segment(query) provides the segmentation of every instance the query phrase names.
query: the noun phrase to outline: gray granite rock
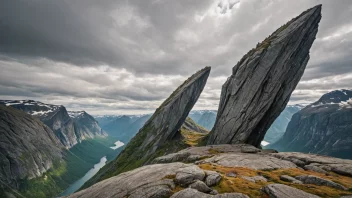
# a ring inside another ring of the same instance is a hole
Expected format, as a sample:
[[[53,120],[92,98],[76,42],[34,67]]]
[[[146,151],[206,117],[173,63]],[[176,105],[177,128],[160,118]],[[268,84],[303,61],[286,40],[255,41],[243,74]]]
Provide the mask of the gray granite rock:
[[[295,178],[288,175],[281,175],[280,178],[282,181],[291,182],[297,184],[302,184],[302,182],[296,179]]]
[[[315,165],[313,164],[309,164],[311,165],[306,165],[303,167],[305,171],[306,170],[310,170],[315,172],[324,173],[322,174],[327,174],[327,171],[326,171],[319,167],[319,164]]]
[[[289,161],[283,160],[273,157],[269,155],[258,154],[238,153],[222,153],[210,158],[209,158],[199,161],[199,163],[212,163],[224,166],[231,167],[245,167],[257,170],[272,170],[282,168],[296,168],[297,166],[293,163]]]
[[[269,195],[270,198],[319,198],[319,196],[307,193],[301,190],[288,186],[281,184],[270,184],[266,186],[263,189],[264,192]]]
[[[189,187],[197,190],[201,192],[208,193],[212,191],[213,190],[202,181],[196,180],[198,181],[196,181],[193,183],[189,185]]]
[[[281,153],[276,153],[270,154],[270,155],[282,160],[286,160],[294,163],[298,166],[303,167],[311,165],[316,167],[315,171],[319,171],[321,172],[325,171],[327,172],[331,171],[341,175],[344,175],[352,177],[352,160],[349,160],[331,157],[323,156],[315,154],[308,154],[296,152],[283,152]]]
[[[191,188],[187,188],[187,189],[182,190],[172,195],[170,198],[211,198],[212,196],[208,194],[203,193]]]
[[[220,181],[222,177],[221,176],[220,174],[214,171],[205,171],[206,175],[206,179],[205,182],[207,186],[213,186],[217,185]]]
[[[139,197],[151,198],[154,197],[168,197],[172,194],[171,190],[176,187],[172,179],[167,179],[167,176],[176,174],[179,170],[183,170],[189,167],[196,166],[180,163],[170,163],[168,164],[157,164],[145,166],[126,172],[102,181],[86,189],[80,191],[68,196],[70,198],[98,198],[102,197],[107,198],[122,198],[127,196],[136,198]]]
[[[210,134],[207,144],[247,143],[259,147],[264,137],[267,130],[274,121],[284,109],[292,93],[302,76],[309,59],[309,52],[318,31],[318,25],[321,18],[321,5],[310,9],[280,28],[271,35],[254,49],[244,56],[233,68],[232,74],[225,83],[222,88],[221,97],[216,122]]]
[[[244,153],[256,153],[261,152],[261,150],[250,145],[245,145],[241,147],[241,152]]]
[[[332,181],[315,176],[311,175],[301,175],[303,176],[299,176],[295,177],[296,179],[301,181],[305,184],[312,184],[322,186],[327,186],[342,190],[348,190],[348,189],[340,184],[336,183]]]
[[[243,194],[239,193],[228,193],[213,195],[206,194],[198,191],[194,189],[188,188],[178,192],[171,196],[171,198],[249,198],[249,197]]]
[[[202,181],[205,177],[205,172],[197,166],[193,165],[182,169],[177,170],[176,175],[175,182],[176,182],[182,186],[186,186],[198,180]]]
[[[237,174],[233,172],[229,172],[231,173],[227,173],[226,176],[228,177],[232,177],[236,178],[237,176]]]
[[[253,177],[246,176],[242,176],[240,177],[246,180],[254,183],[259,182],[267,182],[267,179],[265,177],[261,176],[251,176]]]

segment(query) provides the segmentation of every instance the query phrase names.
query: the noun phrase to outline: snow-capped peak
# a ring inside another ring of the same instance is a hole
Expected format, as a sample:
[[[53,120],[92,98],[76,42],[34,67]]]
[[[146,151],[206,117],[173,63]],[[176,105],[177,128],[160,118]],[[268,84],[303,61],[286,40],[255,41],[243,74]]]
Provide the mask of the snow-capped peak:
[[[68,115],[72,118],[76,118],[83,115],[85,112],[83,111],[67,111]]]

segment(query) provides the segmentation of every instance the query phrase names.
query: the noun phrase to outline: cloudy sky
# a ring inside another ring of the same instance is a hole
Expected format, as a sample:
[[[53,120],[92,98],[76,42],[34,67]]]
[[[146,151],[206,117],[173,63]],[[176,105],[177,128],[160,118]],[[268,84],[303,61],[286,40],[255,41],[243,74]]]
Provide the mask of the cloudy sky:
[[[204,90],[194,109],[217,109],[222,84],[231,73],[231,69],[245,53],[279,27],[305,10],[318,4],[323,4],[322,17],[317,38],[311,50],[311,58],[304,75],[290,100],[291,104],[312,102],[328,91],[344,88],[352,89],[352,1],[347,0],[330,1],[306,0],[177,0],[24,0],[0,0],[0,99],[33,99],[48,103],[65,105],[69,110],[85,110],[92,114],[133,114],[153,112],[172,91],[193,73],[207,65],[212,66],[212,71]]]

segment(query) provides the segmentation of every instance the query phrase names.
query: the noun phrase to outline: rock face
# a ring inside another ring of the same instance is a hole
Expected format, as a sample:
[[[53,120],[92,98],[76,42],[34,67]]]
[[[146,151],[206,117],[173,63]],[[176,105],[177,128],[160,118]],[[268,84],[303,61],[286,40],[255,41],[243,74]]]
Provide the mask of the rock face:
[[[0,103],[9,106],[19,109],[41,120],[45,124],[52,129],[61,142],[66,148],[70,148],[85,139],[90,138],[96,135],[106,136],[105,132],[102,132],[100,128],[92,117],[86,113],[82,114],[82,116],[76,119],[72,118],[67,111],[65,107],[61,105],[57,105],[45,104],[37,101],[29,100],[2,100]],[[79,115],[79,112],[71,112],[71,116]],[[87,121],[87,123],[83,123],[83,121]],[[77,121],[77,123],[74,122]]]
[[[1,195],[1,189],[9,187],[19,190],[20,186],[21,180],[35,178],[40,176],[54,166],[54,163],[62,162],[62,152],[64,148],[57,137],[54,134],[52,130],[37,119],[17,109],[0,105],[0,166],[1,164],[0,173],[1,182],[0,185],[0,197]]]
[[[292,187],[281,184],[271,184],[267,186],[262,189],[268,194],[270,198],[318,198],[320,197],[312,194],[310,194]]]
[[[337,90],[324,95],[316,102],[309,105],[294,115],[291,120],[283,137],[279,141],[272,145],[269,145],[269,148],[273,148],[282,151],[293,151],[310,153],[314,153],[350,159],[352,159],[352,90]]]
[[[135,168],[152,161],[156,157],[160,156],[166,153],[174,152],[183,148],[188,147],[180,140],[181,136],[179,130],[186,119],[190,111],[198,99],[205,85],[210,72],[210,67],[206,67],[193,75],[174,91],[160,106],[132,140],[127,145],[118,157],[95,175],[91,180],[86,183],[84,187],[88,186],[101,180],[118,174],[125,171]]]
[[[101,129],[96,120],[90,115],[84,111],[68,111],[69,116],[73,119],[74,122],[75,132],[78,137],[76,137],[80,140],[83,140],[87,138],[93,138],[97,136],[99,136],[103,137],[107,136],[107,133]]]
[[[210,133],[208,144],[245,143],[259,147],[269,127],[284,109],[292,93],[300,79],[304,71],[309,58],[309,52],[318,31],[318,25],[321,18],[321,4],[304,12],[277,30],[254,49],[244,56],[233,68],[232,74],[223,86],[221,96],[216,122],[214,127]]]

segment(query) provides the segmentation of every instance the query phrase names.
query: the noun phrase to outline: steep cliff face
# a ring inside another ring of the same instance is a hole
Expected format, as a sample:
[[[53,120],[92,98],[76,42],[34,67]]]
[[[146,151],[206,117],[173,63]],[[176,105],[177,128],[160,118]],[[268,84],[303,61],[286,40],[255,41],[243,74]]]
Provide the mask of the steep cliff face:
[[[295,151],[328,155],[338,157],[352,159],[352,90],[337,90],[324,95],[316,102],[309,105],[294,115],[291,120],[283,137],[276,143],[269,147],[282,151]]]
[[[70,148],[85,139],[95,137],[95,135],[106,136],[106,135],[97,124],[93,117],[85,112],[82,117],[77,118],[73,115],[79,115],[79,112],[71,112],[71,117],[64,106],[60,105],[56,105],[46,104],[36,101],[30,100],[2,100],[0,103],[1,104],[19,109],[41,120],[45,124],[52,129],[61,142],[66,148]]]
[[[0,162],[1,166],[0,171],[0,189],[11,187],[11,188],[16,189],[20,188],[21,181],[38,177],[53,167],[54,163],[61,163],[63,159],[62,152],[65,148],[54,134],[51,129],[35,118],[17,109],[0,105]]]
[[[78,139],[83,140],[89,138],[91,139],[97,137],[97,136],[102,137],[106,137],[107,133],[101,129],[96,120],[90,115],[84,111],[68,111],[69,116],[73,119],[74,123],[75,131],[75,133]]]
[[[248,52],[233,68],[232,74],[223,86],[221,96],[216,122],[208,140],[208,144],[241,143],[247,143],[258,147],[263,139],[268,128],[284,109],[292,93],[300,79],[304,71],[309,58],[309,52],[318,31],[318,27],[321,17],[321,4],[304,12],[300,15],[278,29],[255,48]]]
[[[129,170],[139,167],[156,157],[161,155],[179,150],[187,146],[181,140],[181,135],[179,130],[186,119],[190,111],[198,99],[205,85],[210,72],[210,67],[206,67],[193,75],[174,91],[161,105],[152,116],[140,130],[134,138],[129,142],[125,148],[117,158],[106,166],[94,176],[91,180],[86,183],[84,187],[86,187],[99,181]]]

